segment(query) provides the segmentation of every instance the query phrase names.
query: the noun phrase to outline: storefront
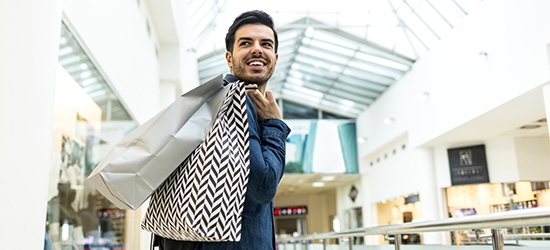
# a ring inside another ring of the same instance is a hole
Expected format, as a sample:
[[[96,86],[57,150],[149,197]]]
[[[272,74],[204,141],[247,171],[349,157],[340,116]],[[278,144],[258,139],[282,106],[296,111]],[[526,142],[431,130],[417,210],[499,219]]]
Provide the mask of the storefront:
[[[493,183],[477,184],[453,186],[445,189],[449,214],[449,217],[460,217],[481,214],[486,214],[523,209],[529,209],[541,206],[550,206],[550,195],[549,182],[534,182],[522,181],[524,182],[506,183]],[[474,240],[467,236],[473,232],[469,231],[461,231],[459,232],[454,232],[452,239],[453,244],[460,245]],[[523,228],[509,229],[503,233],[540,233],[546,230],[540,227],[528,227]]]
[[[63,24],[60,38],[59,61],[55,86],[54,117],[53,121],[52,142],[46,225],[47,238],[53,249],[127,249],[127,228],[137,226],[128,224],[134,219],[127,220],[127,210],[120,210],[94,189],[86,179],[95,167],[107,153],[111,147],[137,126],[103,76],[100,70],[87,54],[86,50],[67,26]]]
[[[281,207],[274,208],[274,218],[275,230],[278,237],[282,237],[307,235],[307,224],[306,218],[308,211],[307,206],[303,206]]]
[[[377,210],[377,218],[379,226],[388,225],[407,223],[422,219],[422,213],[419,193],[412,193],[414,194],[409,194],[382,201],[376,204]],[[422,236],[417,234],[411,235],[405,233],[402,237],[402,244],[420,244],[422,241]],[[387,244],[393,244],[393,236],[381,235],[378,242],[383,242]]]

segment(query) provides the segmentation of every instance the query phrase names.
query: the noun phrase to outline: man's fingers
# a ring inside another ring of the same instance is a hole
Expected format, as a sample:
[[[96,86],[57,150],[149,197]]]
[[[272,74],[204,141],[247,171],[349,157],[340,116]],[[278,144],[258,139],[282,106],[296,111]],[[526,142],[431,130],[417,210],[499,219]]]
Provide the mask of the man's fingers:
[[[271,102],[275,102],[275,99],[272,91],[271,90],[267,90],[266,92],[266,96],[265,96],[268,101]]]
[[[256,90],[246,90],[246,94],[254,101],[258,100],[258,99],[261,95],[260,91]]]

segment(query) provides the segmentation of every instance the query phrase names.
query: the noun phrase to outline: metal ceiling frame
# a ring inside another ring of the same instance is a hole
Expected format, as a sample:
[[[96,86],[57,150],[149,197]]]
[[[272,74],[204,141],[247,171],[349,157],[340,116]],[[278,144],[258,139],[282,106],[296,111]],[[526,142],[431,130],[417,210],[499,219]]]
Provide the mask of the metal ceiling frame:
[[[419,0],[414,7],[409,0],[402,0],[395,7],[392,0],[387,0],[391,12],[397,22],[398,28],[402,30],[405,39],[401,45],[410,47],[414,58],[396,52],[397,41],[391,49],[371,41],[368,36],[369,26],[340,25],[338,21],[333,25],[315,19],[310,12],[304,12],[304,17],[276,28],[280,38],[279,59],[276,70],[269,83],[269,87],[274,93],[276,98],[292,102],[345,117],[355,118],[381,95],[390,86],[409,70],[421,53],[415,46],[421,45],[422,53],[429,49],[429,44],[420,35],[430,34],[433,42],[441,39],[441,35],[430,25],[435,19],[445,22],[451,30],[455,25],[429,0]],[[225,47],[198,57],[199,78],[202,83],[221,73],[230,71],[225,62]],[[423,27],[412,27],[397,13],[401,8],[407,8],[407,17],[414,16],[416,24]],[[216,21],[214,17],[210,22],[209,28],[202,30],[200,36],[196,38],[199,43],[204,40],[208,33],[213,31]],[[365,37],[360,37],[342,30],[351,27],[365,27]],[[456,0],[450,0],[451,7],[462,17],[468,13]],[[220,13],[230,0],[226,0],[221,8],[213,8],[215,13]],[[416,33],[416,28],[422,28],[424,32]],[[444,7],[445,14],[449,13],[450,8]],[[214,5],[219,6],[219,0],[214,0]],[[416,8],[422,5],[422,9],[418,13]],[[425,19],[421,14],[431,14]]]
[[[117,94],[114,89],[110,86],[109,81],[102,72],[100,67],[94,63],[94,59],[83,44],[67,19],[63,16],[63,21],[59,46],[58,59],[59,63],[94,101],[102,109],[102,119],[107,121],[112,120],[134,120],[132,115],[126,108],[124,103],[119,99]]]

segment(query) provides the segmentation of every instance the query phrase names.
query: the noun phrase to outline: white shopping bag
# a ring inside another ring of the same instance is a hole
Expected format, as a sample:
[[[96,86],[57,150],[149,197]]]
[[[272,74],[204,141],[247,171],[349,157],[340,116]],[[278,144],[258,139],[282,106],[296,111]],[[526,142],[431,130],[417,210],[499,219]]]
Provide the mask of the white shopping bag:
[[[210,129],[226,95],[228,89],[224,85],[223,76],[221,75],[197,87],[184,94],[162,111],[132,132],[115,145],[89,176],[88,179],[96,189],[118,207],[122,209],[137,209],[153,192],[193,151],[204,139]]]

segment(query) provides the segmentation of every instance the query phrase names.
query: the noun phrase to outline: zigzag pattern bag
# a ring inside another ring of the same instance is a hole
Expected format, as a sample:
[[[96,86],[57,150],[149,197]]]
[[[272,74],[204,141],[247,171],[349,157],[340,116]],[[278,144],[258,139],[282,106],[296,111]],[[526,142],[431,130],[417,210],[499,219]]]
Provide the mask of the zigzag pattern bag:
[[[174,240],[218,242],[223,241],[239,241],[241,237],[241,217],[248,180],[249,168],[249,141],[248,122],[246,106],[246,95],[243,82],[230,83],[228,92],[211,129],[204,140],[180,165],[151,196],[149,206],[141,225],[142,229],[163,237]]]

